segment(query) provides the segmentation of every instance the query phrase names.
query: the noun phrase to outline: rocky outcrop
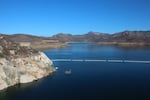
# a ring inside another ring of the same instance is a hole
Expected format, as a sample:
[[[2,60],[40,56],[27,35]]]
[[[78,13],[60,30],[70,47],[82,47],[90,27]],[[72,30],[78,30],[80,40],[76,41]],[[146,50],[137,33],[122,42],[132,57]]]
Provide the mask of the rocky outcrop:
[[[12,86],[16,84],[23,83],[31,82],[37,80],[41,78],[49,75],[55,71],[55,69],[51,60],[42,52],[31,49],[33,48],[26,47],[22,47],[15,43],[5,38],[0,36],[0,73],[0,90],[1,90],[10,86]]]
[[[31,82],[35,80],[37,80],[41,78],[50,74],[55,71],[55,68],[52,67],[52,61],[48,59],[46,55],[44,53],[40,52],[38,54],[30,56],[31,57],[18,58],[9,60],[5,58],[0,58],[0,90],[13,85],[20,83],[24,83]]]

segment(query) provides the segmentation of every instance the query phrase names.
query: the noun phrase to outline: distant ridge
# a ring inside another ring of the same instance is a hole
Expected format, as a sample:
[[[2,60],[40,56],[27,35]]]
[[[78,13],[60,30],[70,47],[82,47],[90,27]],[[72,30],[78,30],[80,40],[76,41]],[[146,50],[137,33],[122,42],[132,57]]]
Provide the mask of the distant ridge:
[[[134,42],[150,42],[150,31],[125,31],[117,33],[116,33],[111,36],[111,40],[114,41],[116,40],[117,41]]]
[[[29,42],[40,41],[44,39],[49,39],[47,37],[37,36],[27,34],[23,34],[19,33],[19,34],[8,35],[4,34],[3,35],[11,40],[19,42]]]
[[[57,39],[60,41],[67,42],[99,42],[105,44],[114,44],[121,45],[119,44],[124,45],[149,45],[150,43],[150,31],[122,31],[124,32],[120,32],[112,34],[105,33],[95,32],[89,32],[85,34],[81,35],[75,35],[60,33],[62,34],[57,34],[53,36],[52,37],[52,38]]]

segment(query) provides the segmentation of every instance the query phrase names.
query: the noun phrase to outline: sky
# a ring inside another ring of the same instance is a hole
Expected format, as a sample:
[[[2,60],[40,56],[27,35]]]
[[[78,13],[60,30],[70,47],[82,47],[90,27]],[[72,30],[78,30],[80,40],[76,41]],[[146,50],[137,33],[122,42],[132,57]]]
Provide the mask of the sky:
[[[0,33],[11,34],[19,33],[23,33],[41,36],[50,36],[59,33],[84,34],[90,31],[98,32],[109,33],[111,33],[110,34],[122,31],[129,30],[150,30],[150,0],[0,0]]]

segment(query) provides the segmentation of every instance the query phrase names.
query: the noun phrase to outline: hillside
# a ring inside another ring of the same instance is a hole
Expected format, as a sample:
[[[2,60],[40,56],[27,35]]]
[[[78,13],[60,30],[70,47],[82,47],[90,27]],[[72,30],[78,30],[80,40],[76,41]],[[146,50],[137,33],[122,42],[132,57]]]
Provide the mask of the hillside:
[[[122,32],[111,34],[96,32],[88,32],[87,34],[79,35],[63,34],[63,33],[52,36],[54,37],[51,37],[60,41],[67,42],[94,42],[106,44],[113,44],[120,45],[118,44],[125,45],[123,44],[128,45],[129,44],[138,45],[149,45],[150,43],[150,31],[124,31]]]
[[[81,35],[74,35],[61,33],[57,34],[51,37],[54,39],[56,39],[60,41],[67,42],[93,42],[104,41],[108,39],[109,38],[109,34],[96,32],[88,32],[88,33]]]
[[[67,44],[63,42],[60,42],[59,40],[48,37],[43,37],[30,35],[24,34],[15,34],[11,35],[1,34],[2,35],[6,37],[6,38],[10,40],[18,43],[21,42],[29,42],[30,43],[32,48],[35,49],[41,49],[39,50],[43,49],[41,50],[46,49],[50,49],[59,47],[64,46]]]
[[[20,41],[25,42],[29,42],[40,41],[44,39],[48,39],[46,37],[42,37],[30,35],[24,34],[15,34],[11,35],[6,35],[4,36],[10,39],[10,40],[20,42]],[[4,34],[3,33],[3,35],[4,35]]]
[[[30,55],[34,53],[37,53],[37,50],[32,49],[29,47],[20,46],[20,44],[13,41],[3,35],[0,35],[0,57],[10,57],[8,58],[12,57],[25,56],[26,56]]]
[[[112,41],[125,42],[150,42],[150,31],[126,31],[122,32],[116,33],[112,35],[111,36],[110,40]]]

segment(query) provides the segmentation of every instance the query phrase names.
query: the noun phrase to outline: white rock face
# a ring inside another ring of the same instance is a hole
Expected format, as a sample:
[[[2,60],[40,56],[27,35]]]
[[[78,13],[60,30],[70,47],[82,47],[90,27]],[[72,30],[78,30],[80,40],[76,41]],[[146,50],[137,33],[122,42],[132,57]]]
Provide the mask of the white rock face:
[[[1,90],[10,86],[20,83],[26,83],[31,82],[35,80],[37,80],[50,74],[56,70],[54,69],[56,68],[52,67],[52,62],[44,53],[40,52],[38,54],[30,56],[30,57],[19,58],[8,60],[4,58],[0,58],[0,90]]]
[[[36,80],[34,76],[27,74],[23,75],[21,75],[20,78],[20,83],[26,83],[30,82],[34,80]]]

